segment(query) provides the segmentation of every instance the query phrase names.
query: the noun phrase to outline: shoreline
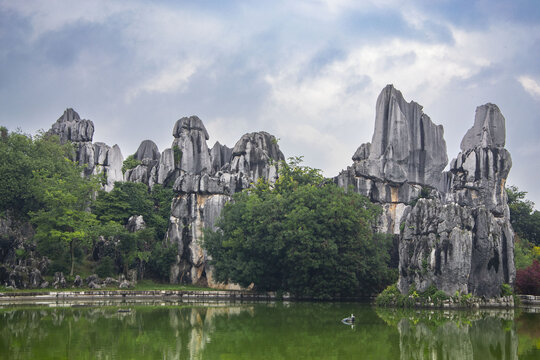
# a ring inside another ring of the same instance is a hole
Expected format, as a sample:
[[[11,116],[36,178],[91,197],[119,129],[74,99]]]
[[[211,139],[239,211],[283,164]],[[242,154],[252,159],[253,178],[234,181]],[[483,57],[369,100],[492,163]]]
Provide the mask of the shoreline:
[[[212,290],[205,291],[189,290],[83,290],[81,291],[41,291],[31,292],[4,292],[0,293],[0,305],[4,303],[19,302],[36,302],[48,300],[64,301],[83,300],[118,300],[127,299],[132,300],[141,299],[172,300],[177,301],[185,299],[190,300],[196,299],[207,300],[238,300],[263,301],[278,300],[278,298],[275,293],[259,293],[244,291],[234,291]],[[288,297],[282,296],[279,299],[288,300]]]

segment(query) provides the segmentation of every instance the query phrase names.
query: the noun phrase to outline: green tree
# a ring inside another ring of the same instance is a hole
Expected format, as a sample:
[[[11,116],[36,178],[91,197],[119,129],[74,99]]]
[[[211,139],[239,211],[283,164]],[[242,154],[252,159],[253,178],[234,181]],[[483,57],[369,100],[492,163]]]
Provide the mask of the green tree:
[[[0,212],[10,211],[19,218],[28,219],[28,212],[37,210],[43,206],[40,184],[35,174],[44,171],[61,174],[66,169],[65,158],[73,159],[74,153],[72,144],[61,145],[58,138],[41,133],[33,138],[19,132],[13,132],[9,133],[5,127],[0,127]]]
[[[94,213],[103,225],[111,222],[117,224],[122,229],[113,235],[119,240],[116,255],[117,261],[125,275],[130,268],[137,268],[139,276],[143,277],[146,266],[152,259],[152,264],[158,264],[152,255],[152,251],[158,251],[158,255],[163,252],[154,245],[163,239],[167,230],[170,213],[170,203],[173,196],[172,189],[166,188],[159,184],[155,184],[151,190],[144,183],[116,182],[114,189],[110,192],[100,191],[98,196],[92,207]],[[124,227],[127,223],[129,218],[134,215],[143,215],[147,228],[134,234],[129,233]],[[150,266],[151,272],[161,278],[164,273],[161,269],[154,272],[155,267]]]
[[[36,142],[37,148],[42,150],[52,150],[47,157],[49,164],[46,168],[39,168],[33,171],[32,185],[34,195],[40,203],[40,208],[29,213],[31,222],[36,226],[36,238],[39,246],[45,243],[56,243],[59,248],[68,248],[70,256],[70,275],[73,275],[75,256],[75,248],[79,246],[86,249],[91,243],[91,237],[98,225],[95,215],[89,211],[93,196],[99,187],[98,179],[94,177],[89,178],[81,176],[82,168],[65,156],[58,156],[59,143],[54,136],[50,139]],[[40,248],[49,248],[50,244],[46,244]],[[56,148],[52,145],[56,144]]]
[[[534,209],[534,203],[531,201],[525,198],[527,192],[521,191],[515,186],[510,186],[506,188],[508,199],[508,204],[510,211],[510,219],[513,229],[520,239],[524,239],[540,247],[540,212]]]
[[[255,187],[234,195],[233,200],[225,206],[218,223],[219,230],[215,232],[209,230],[205,231],[204,246],[212,257],[218,281],[231,281],[247,287],[251,282],[260,290],[288,291],[299,297],[326,298],[371,295],[381,290],[395,279],[395,273],[388,268],[391,239],[385,236],[374,236],[373,226],[381,210],[365,197],[351,191],[347,191],[324,179],[318,170],[300,165],[302,158],[291,158],[289,163],[280,163],[279,177],[275,184],[259,180]]]

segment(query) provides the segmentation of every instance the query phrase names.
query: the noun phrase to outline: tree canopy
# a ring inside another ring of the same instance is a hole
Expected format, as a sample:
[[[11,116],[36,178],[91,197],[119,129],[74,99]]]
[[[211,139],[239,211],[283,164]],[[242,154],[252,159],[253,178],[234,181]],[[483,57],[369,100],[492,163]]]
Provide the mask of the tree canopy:
[[[211,256],[218,281],[232,281],[248,287],[252,282],[258,290],[287,291],[299,297],[326,299],[344,297],[367,296],[378,292],[395,279],[395,272],[388,267],[391,239],[386,236],[374,234],[373,228],[381,210],[362,195],[343,189],[323,178],[319,170],[300,165],[301,158],[294,158],[280,164],[279,177],[274,185],[260,179],[254,187],[234,195],[233,200],[226,205],[217,224],[218,231],[206,230],[203,244]]]

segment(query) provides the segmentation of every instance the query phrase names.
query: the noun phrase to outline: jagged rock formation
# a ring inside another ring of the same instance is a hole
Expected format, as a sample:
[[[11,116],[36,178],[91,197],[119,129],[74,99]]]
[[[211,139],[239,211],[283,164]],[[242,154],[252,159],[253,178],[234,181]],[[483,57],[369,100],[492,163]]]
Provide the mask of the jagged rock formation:
[[[399,234],[399,223],[407,204],[418,197],[423,186],[439,187],[443,176],[442,172],[447,163],[446,145],[443,135],[443,126],[434,124],[427,115],[422,112],[422,106],[414,102],[406,102],[401,93],[389,84],[383,90],[377,99],[375,129],[371,143],[362,144],[353,155],[353,165],[340,173],[336,178],[336,182],[343,187],[353,186],[356,191],[367,196],[374,202],[380,203],[384,208],[384,215],[381,219],[379,231]]]
[[[207,266],[208,256],[201,246],[204,228],[215,228],[215,224],[223,208],[232,194],[247,188],[260,177],[274,181],[277,176],[277,162],[285,159],[272,135],[264,132],[245,134],[237,143],[232,150],[226,146],[216,143],[209,151],[206,142],[208,134],[200,118],[193,117],[179,119],[173,129],[173,148],[174,168],[163,166],[167,175],[160,178],[174,179],[173,188],[178,196],[172,201],[170,223],[167,235],[167,242],[177,245],[179,255],[176,263],[171,269],[170,278],[172,282],[188,282],[198,284],[206,284],[216,287],[222,286],[213,282],[211,267]]]
[[[64,114],[54,123],[48,133],[58,135],[62,144],[69,141],[74,144],[76,153],[75,160],[86,167],[84,171],[85,175],[96,174],[102,174],[107,178],[103,188],[107,191],[112,190],[115,181],[123,181],[122,167],[123,161],[123,156],[117,144],[112,147],[100,142],[92,144],[94,129],[94,125],[91,120],[81,119],[77,112],[70,108],[65,110]]]
[[[124,175],[125,180],[131,182],[141,182],[146,184],[151,187],[157,182],[157,172],[161,157],[157,146],[152,140],[143,140],[133,157],[142,163],[141,164],[132,169],[127,170]]]
[[[372,143],[361,145],[353,156],[354,165],[341,173],[334,180],[341,186],[353,186],[354,190],[381,204],[384,209],[378,231],[399,235],[399,276],[398,287],[403,294],[413,286],[422,292],[432,285],[452,296],[457,292],[490,297],[499,296],[502,283],[513,283],[515,276],[513,257],[513,233],[509,220],[509,213],[504,185],[511,166],[510,154],[505,148],[505,120],[497,106],[489,104],[478,107],[473,127],[466,134],[461,144],[461,151],[451,163],[449,172],[443,172],[447,158],[442,126],[436,126],[421,110],[421,106],[413,102],[407,103],[399,92],[389,85],[382,92],[378,99],[375,132]]]
[[[376,108],[375,129],[371,143],[361,145],[353,155],[353,164],[335,178],[337,184],[363,194],[382,206],[384,210],[378,226],[378,231],[393,234],[399,239],[399,290],[406,293],[412,286],[421,291],[433,285],[451,295],[457,292],[489,297],[499,296],[502,283],[513,283],[515,276],[513,257],[513,232],[509,222],[509,213],[504,185],[511,166],[511,158],[505,146],[505,119],[494,104],[481,105],[477,110],[474,124],[464,136],[458,156],[452,161],[448,172],[443,172],[448,160],[442,126],[434,124],[417,103],[405,101],[401,93],[389,84],[379,95]],[[210,150],[207,145],[208,133],[199,117],[192,116],[179,119],[173,127],[173,145],[161,153],[154,142],[147,140],[143,141],[134,156],[141,164],[125,173],[125,180],[144,183],[151,187],[157,184],[172,186],[176,194],[172,200],[170,222],[165,241],[178,247],[179,256],[170,273],[171,281],[217,286],[212,279],[212,270],[207,264],[208,256],[201,246],[204,227],[214,228],[217,218],[232,194],[247,188],[259,178],[276,180],[278,161],[284,159],[274,137],[264,132],[245,134],[232,149],[217,142]],[[73,141],[77,150],[77,161],[87,165],[86,174],[104,172],[107,176],[106,189],[110,190],[115,180],[121,180],[122,155],[118,146],[111,148],[101,143],[92,144],[93,122],[82,120],[74,110],[68,109],[49,131],[59,135],[62,141]]]

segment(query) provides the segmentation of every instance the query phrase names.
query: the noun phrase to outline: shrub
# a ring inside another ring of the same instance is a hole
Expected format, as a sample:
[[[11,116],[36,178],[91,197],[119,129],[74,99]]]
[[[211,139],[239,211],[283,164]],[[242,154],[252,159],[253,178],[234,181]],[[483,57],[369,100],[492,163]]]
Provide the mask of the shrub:
[[[114,274],[114,260],[109,257],[105,257],[100,260],[100,261],[97,267],[96,268],[96,273],[100,278],[104,278],[115,275]]]
[[[509,296],[513,295],[513,291],[512,287],[508,284],[502,284],[501,287],[501,296]]]
[[[135,159],[134,155],[130,155],[124,160],[122,168],[122,172],[124,175],[126,171],[134,168],[141,164],[141,161]]]
[[[536,295],[540,295],[540,261],[534,260],[532,265],[524,269],[518,270],[516,274],[516,288],[520,294]]]
[[[391,306],[396,304],[399,298],[403,297],[397,288],[396,284],[394,284],[389,286],[378,295],[376,299],[376,305],[381,306]]]

